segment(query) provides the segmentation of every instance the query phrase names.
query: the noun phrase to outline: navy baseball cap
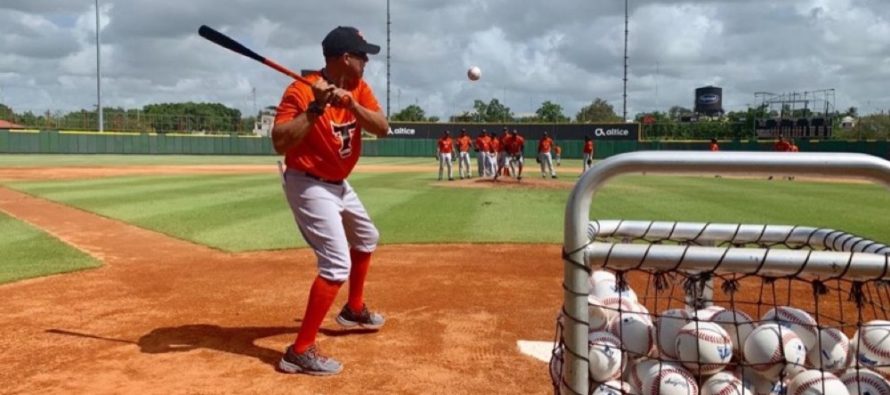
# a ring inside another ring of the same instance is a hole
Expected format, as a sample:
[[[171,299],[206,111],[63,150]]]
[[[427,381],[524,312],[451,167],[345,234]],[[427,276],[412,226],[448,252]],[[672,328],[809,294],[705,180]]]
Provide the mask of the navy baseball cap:
[[[338,27],[329,32],[322,42],[323,52],[325,57],[339,56],[345,53],[353,53],[376,54],[380,52],[380,46],[368,43],[357,29],[353,27],[343,26]]]

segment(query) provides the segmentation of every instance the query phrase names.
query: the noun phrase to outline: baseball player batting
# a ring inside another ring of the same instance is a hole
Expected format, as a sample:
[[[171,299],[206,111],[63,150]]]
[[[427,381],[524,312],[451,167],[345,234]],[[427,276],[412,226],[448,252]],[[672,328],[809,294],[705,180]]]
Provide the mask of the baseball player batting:
[[[315,342],[318,331],[341,286],[349,280],[348,301],[335,320],[342,326],[380,329],[385,319],[379,314],[369,311],[363,299],[363,292],[372,254],[377,245],[379,234],[360,200],[346,179],[354,167],[361,153],[361,129],[366,130],[380,137],[386,137],[389,126],[371,89],[362,78],[369,54],[377,54],[381,47],[368,43],[354,27],[336,27],[321,41],[326,64],[323,69],[306,77],[312,86],[296,82],[287,87],[278,107],[272,137],[276,152],[285,156],[285,193],[300,232],[317,257],[318,273],[311,287],[309,298],[299,333],[294,343],[287,348],[277,367],[283,372],[316,375],[333,375],[343,370],[340,362],[321,354]]]

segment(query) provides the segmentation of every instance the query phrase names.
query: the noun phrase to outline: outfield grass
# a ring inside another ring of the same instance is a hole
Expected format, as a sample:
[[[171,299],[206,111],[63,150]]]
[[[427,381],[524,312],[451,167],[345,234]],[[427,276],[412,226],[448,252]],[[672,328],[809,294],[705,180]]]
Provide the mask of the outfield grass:
[[[0,211],[0,284],[13,281],[59,273],[71,272],[101,266],[100,262],[86,254],[33,227],[8,216]]]
[[[0,154],[0,167],[38,167],[83,166],[103,167],[120,166],[179,165],[256,165],[274,164],[281,157],[272,155],[264,156],[225,156],[203,155],[56,155],[34,154]],[[402,164],[409,165],[434,163],[433,158],[371,157],[362,157],[360,163],[392,165]]]
[[[275,174],[123,177],[68,181],[8,183],[15,189],[194,242],[229,251],[263,250],[303,246]],[[595,199],[591,217],[607,219],[678,220],[708,222],[794,224],[835,228],[884,242],[890,241],[890,193],[884,188],[868,184],[842,184],[697,177],[625,176],[608,183]],[[358,173],[349,178],[380,230],[383,244],[414,243],[514,242],[523,243],[561,243],[563,216],[569,189],[455,188],[435,185],[433,173]],[[394,159],[395,163],[411,163],[420,159]]]

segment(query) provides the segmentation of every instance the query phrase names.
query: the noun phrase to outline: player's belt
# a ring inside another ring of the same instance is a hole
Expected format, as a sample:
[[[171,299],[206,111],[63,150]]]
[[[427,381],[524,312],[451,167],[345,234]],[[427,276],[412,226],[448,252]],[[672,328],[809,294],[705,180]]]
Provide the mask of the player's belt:
[[[313,174],[308,172],[303,172],[306,177],[314,179],[318,181],[330,184],[337,185],[341,185],[343,184],[343,180],[333,180],[325,179]]]

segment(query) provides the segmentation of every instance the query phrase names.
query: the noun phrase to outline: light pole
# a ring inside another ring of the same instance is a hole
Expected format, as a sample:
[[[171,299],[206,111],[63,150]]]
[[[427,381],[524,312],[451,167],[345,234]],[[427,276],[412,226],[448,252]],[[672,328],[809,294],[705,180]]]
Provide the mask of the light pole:
[[[99,32],[100,28],[99,13],[99,7],[98,0],[95,0],[96,26],[96,53],[97,75],[97,98],[98,120],[98,132],[104,132],[104,126],[103,111],[101,101],[101,80],[100,57],[100,47]]]
[[[627,122],[627,83],[628,57],[627,53],[628,47],[628,4],[628,0],[625,0],[625,19],[624,52],[624,76],[623,80],[624,84],[623,97],[623,116],[622,123]]]

